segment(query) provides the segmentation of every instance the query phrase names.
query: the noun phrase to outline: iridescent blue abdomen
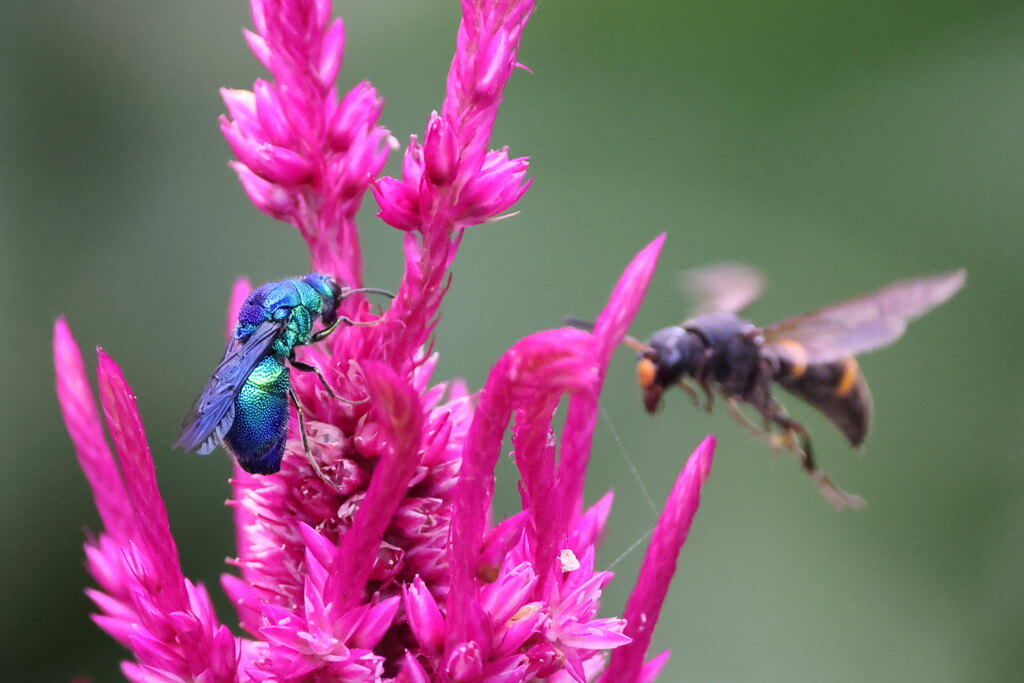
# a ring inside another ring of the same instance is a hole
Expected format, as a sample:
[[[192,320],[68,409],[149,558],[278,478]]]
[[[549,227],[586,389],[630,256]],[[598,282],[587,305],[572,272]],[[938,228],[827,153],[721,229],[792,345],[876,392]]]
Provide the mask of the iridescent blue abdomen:
[[[234,400],[234,422],[224,438],[224,445],[237,459],[241,467],[249,473],[267,474],[279,471],[285,445],[289,418],[288,393],[290,386],[289,371],[278,357],[271,355],[265,357],[249,375]]]

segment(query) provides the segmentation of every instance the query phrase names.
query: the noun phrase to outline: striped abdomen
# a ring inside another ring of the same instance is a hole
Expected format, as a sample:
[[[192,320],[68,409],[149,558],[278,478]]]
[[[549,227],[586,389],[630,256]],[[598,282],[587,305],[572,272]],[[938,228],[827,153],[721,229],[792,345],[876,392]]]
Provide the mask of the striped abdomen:
[[[779,385],[824,413],[854,446],[860,446],[866,437],[872,412],[872,401],[870,392],[855,358],[849,355],[830,362],[809,362],[807,352],[803,345],[791,340],[779,340],[771,344],[779,359],[778,370],[774,378]]]

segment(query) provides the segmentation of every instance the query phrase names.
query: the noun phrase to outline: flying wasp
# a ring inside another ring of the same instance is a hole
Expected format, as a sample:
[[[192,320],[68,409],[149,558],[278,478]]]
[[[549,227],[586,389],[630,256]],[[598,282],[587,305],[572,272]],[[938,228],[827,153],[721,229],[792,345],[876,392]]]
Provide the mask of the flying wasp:
[[[288,398],[295,405],[305,454],[317,475],[324,478],[309,449],[301,406],[291,385],[289,366],[300,371],[315,373],[330,396],[338,399],[318,368],[295,359],[295,347],[319,342],[331,334],[339,325],[367,325],[375,322],[357,322],[337,313],[341,303],[348,296],[359,293],[376,293],[392,296],[389,292],[371,288],[350,289],[342,286],[332,277],[317,273],[311,273],[303,277],[264,284],[250,294],[241,307],[237,324],[220,362],[186,416],[175,446],[207,455],[221,444],[246,472],[257,474],[269,474],[279,471],[285,447],[288,423]],[[319,319],[323,328],[314,332],[313,327]]]
[[[967,274],[963,270],[898,282],[860,297],[760,328],[737,314],[760,296],[765,280],[755,268],[734,264],[721,264],[681,274],[683,286],[699,305],[695,317],[655,332],[645,343],[628,337],[623,341],[638,353],[637,377],[646,410],[652,413],[658,409],[665,389],[678,385],[696,405],[710,412],[715,392],[723,397],[732,415],[742,426],[777,450],[781,448],[794,452],[825,498],[837,508],[864,506],[863,498],[842,491],[816,466],[808,429],[788,416],[771,392],[774,383],[821,411],[855,448],[863,444],[872,415],[872,398],[854,356],[893,343],[903,334],[909,322],[949,299],[963,286]],[[741,412],[741,404],[748,404],[761,416],[760,425]]]

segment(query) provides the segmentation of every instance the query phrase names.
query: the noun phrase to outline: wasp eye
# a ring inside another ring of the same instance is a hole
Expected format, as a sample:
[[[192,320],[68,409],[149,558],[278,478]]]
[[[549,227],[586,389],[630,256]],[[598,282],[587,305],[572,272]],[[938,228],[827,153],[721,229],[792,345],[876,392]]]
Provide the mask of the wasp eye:
[[[636,371],[637,375],[637,381],[642,389],[646,389],[654,383],[657,370],[655,363],[645,353],[644,357],[638,362]]]
[[[327,277],[326,282],[331,292],[332,298],[335,303],[338,303],[343,296],[343,290],[340,284],[333,277]]]

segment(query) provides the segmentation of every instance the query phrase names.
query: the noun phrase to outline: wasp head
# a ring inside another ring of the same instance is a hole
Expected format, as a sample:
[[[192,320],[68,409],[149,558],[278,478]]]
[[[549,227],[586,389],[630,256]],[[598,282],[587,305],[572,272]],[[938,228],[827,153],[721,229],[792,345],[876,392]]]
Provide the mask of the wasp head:
[[[311,273],[301,278],[320,295],[323,301],[321,315],[321,319],[325,325],[330,325],[336,320],[338,308],[347,291],[333,277],[318,273]]]
[[[699,362],[703,357],[704,345],[700,337],[678,326],[673,326],[654,333],[646,343],[644,349],[640,352],[637,368],[637,379],[642,391],[644,405],[647,411],[652,413],[657,410],[664,389],[676,383],[685,375],[692,375],[696,370]]]

